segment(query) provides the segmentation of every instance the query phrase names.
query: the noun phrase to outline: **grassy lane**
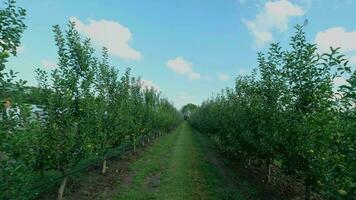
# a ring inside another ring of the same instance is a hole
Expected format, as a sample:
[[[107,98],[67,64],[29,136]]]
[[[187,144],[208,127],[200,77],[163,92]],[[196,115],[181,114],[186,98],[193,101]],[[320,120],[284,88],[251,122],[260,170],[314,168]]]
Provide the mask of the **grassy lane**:
[[[178,139],[173,149],[172,155],[167,169],[166,174],[162,182],[162,185],[159,190],[160,198],[163,199],[207,199],[209,195],[206,189],[205,184],[205,180],[200,167],[199,151],[198,150],[194,140],[193,141],[192,133],[190,129],[185,122],[181,127]]]
[[[131,165],[132,176],[131,180],[123,183],[120,189],[120,193],[115,199],[193,199],[243,199],[238,189],[234,186],[218,164],[214,162],[214,155],[210,152],[209,147],[210,143],[206,138],[194,133],[187,123],[182,123],[178,129],[156,141],[148,151],[143,154],[142,158]]]

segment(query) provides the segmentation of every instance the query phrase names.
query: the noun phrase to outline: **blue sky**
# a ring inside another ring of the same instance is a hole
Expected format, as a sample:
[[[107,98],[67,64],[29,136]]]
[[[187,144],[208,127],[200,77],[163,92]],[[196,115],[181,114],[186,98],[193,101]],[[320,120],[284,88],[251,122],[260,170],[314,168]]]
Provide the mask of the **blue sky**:
[[[235,77],[240,74],[249,73],[256,65],[256,58],[257,52],[267,50],[269,42],[278,41],[287,46],[295,24],[304,22],[306,18],[310,21],[306,29],[308,40],[317,43],[322,51],[329,46],[343,46],[343,51],[350,59],[352,64],[356,64],[356,0],[275,0],[271,1],[251,0],[124,0],[18,0],[18,4],[27,10],[26,23],[28,27],[22,38],[22,44],[17,57],[11,58],[7,68],[20,72],[19,77],[29,81],[29,85],[36,85],[35,68],[41,68],[51,71],[56,65],[57,59],[52,30],[53,25],[60,24],[64,29],[69,19],[76,22],[78,31],[85,37],[90,37],[95,47],[99,52],[103,45],[108,46],[110,55],[110,62],[122,72],[128,67],[132,68],[133,75],[141,77],[146,85],[154,85],[178,107],[190,102],[198,104],[213,94],[218,93],[223,88],[233,86]],[[344,79],[338,79],[338,84],[343,83]]]

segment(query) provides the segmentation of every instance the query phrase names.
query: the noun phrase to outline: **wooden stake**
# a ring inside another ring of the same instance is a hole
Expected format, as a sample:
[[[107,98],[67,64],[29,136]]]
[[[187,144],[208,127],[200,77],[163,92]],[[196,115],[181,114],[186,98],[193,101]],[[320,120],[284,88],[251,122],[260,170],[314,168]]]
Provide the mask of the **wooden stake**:
[[[107,162],[105,159],[103,162],[102,170],[102,174],[105,174],[106,172],[107,166]]]
[[[65,176],[62,182],[58,191],[58,196],[57,200],[62,200],[63,199],[63,195],[67,180],[67,176],[66,178]]]
[[[266,182],[267,184],[270,183],[271,175],[271,163],[270,165],[268,161],[267,166],[267,181]]]

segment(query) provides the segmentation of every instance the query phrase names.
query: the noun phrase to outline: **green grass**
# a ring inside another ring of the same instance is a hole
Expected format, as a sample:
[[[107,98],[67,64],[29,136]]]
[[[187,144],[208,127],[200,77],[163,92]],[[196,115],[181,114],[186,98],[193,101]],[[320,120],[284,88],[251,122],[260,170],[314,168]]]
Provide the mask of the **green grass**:
[[[157,181],[161,182],[163,176],[167,169],[171,156],[173,147],[178,138],[180,130],[183,128],[179,126],[176,130],[171,133],[164,136],[154,143],[143,155],[139,160],[133,163],[130,167],[134,173],[132,182],[130,184],[121,186],[120,190],[125,190],[115,199],[156,199],[157,194],[157,187],[151,187],[151,179],[158,177]],[[162,185],[159,182],[158,186]]]
[[[229,186],[226,181],[226,177],[221,175],[221,171],[218,165],[212,163],[208,156],[209,146],[211,145],[206,138],[192,131],[188,124],[184,122],[173,132],[164,136],[155,142],[141,158],[130,166],[133,175],[131,183],[120,186],[120,193],[115,199],[171,199],[169,200],[180,199],[191,200],[198,199],[243,199],[240,193],[233,187]]]
[[[180,128],[179,136],[173,149],[172,155],[169,163],[167,169],[165,176],[162,182],[162,186],[159,191],[160,197],[162,199],[207,199],[208,193],[205,187],[205,180],[201,170],[200,169],[200,164],[199,153],[196,145],[194,142],[191,131],[185,122]]]

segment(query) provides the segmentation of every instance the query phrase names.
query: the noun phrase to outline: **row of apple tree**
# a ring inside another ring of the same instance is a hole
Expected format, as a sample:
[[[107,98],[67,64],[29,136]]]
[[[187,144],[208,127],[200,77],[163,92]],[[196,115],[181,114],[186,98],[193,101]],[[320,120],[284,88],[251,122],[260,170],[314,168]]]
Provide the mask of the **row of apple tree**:
[[[211,136],[222,151],[243,161],[259,160],[266,164],[266,182],[270,181],[271,165],[276,164],[288,175],[304,181],[305,189],[305,198],[309,199],[312,191],[316,191],[331,199],[351,199],[355,196],[356,161],[356,72],[348,63],[344,56],[340,54],[338,49],[333,49],[328,53],[321,54],[317,49],[316,45],[308,43],[302,26],[297,25],[295,35],[291,38],[290,47],[286,51],[277,43],[271,45],[268,53],[258,53],[258,68],[248,75],[240,76],[236,79],[235,87],[226,89],[218,95],[207,100],[190,116],[189,121],[196,129]],[[335,80],[345,80],[342,85],[334,84]]]
[[[38,88],[36,93],[29,94],[39,103],[36,107],[36,113],[24,100],[24,96],[29,96],[28,91],[24,90],[26,82],[16,79],[16,73],[5,69],[6,60],[11,54],[16,56],[16,50],[20,44],[20,36],[26,27],[23,23],[25,11],[15,6],[15,1],[10,0],[5,3],[5,8],[0,11],[1,35],[7,39],[1,39],[0,72],[1,96],[7,96],[5,104],[12,104],[1,109],[0,133],[0,199],[29,199],[36,195],[30,192],[34,184],[33,177],[44,175],[50,171],[62,172],[63,180],[59,190],[58,199],[62,198],[67,179],[66,174],[81,161],[94,156],[101,158],[103,165],[102,173],[104,173],[107,166],[107,152],[128,143],[135,149],[141,139],[148,139],[168,131],[176,126],[181,118],[180,114],[171,103],[158,92],[152,88],[145,88],[142,81],[138,78],[131,77],[129,69],[120,75],[117,68],[109,65],[107,49],[103,49],[102,56],[98,59],[91,45],[90,40],[82,39],[75,28],[75,24],[69,21],[67,31],[62,31],[58,25],[53,27],[56,45],[58,49],[58,67],[50,72],[37,69]]]

